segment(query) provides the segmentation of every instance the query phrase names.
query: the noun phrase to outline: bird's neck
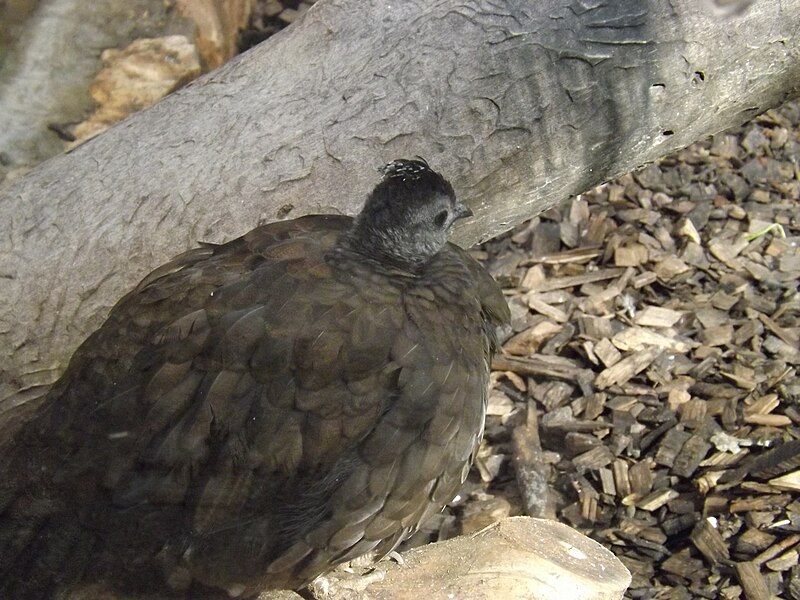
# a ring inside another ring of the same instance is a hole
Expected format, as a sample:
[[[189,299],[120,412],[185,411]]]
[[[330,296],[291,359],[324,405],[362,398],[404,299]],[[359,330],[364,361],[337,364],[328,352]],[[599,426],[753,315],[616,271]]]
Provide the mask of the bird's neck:
[[[421,255],[409,250],[398,233],[389,229],[380,229],[367,224],[357,217],[352,227],[341,235],[338,241],[337,246],[348,251],[356,253],[369,260],[382,266],[398,269],[417,275],[424,267],[431,257]]]

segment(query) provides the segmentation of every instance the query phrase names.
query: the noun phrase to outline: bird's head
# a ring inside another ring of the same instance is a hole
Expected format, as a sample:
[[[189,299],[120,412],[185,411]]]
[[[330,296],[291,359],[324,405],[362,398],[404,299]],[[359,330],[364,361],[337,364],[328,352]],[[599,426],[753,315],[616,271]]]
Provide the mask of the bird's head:
[[[393,161],[380,169],[383,178],[370,193],[361,212],[356,218],[350,241],[358,251],[404,266],[418,266],[425,263],[442,249],[446,243],[455,221],[472,215],[472,211],[464,204],[456,199],[452,186],[442,175],[435,171],[422,159],[418,157],[412,160],[401,159]]]

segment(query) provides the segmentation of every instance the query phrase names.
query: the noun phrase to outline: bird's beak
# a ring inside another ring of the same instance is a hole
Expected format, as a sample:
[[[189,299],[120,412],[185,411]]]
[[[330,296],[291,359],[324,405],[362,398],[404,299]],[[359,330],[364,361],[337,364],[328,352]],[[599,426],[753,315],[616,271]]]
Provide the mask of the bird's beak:
[[[461,202],[456,202],[454,207],[455,211],[455,215],[454,221],[460,219],[470,217],[474,215],[473,211],[467,206]]]

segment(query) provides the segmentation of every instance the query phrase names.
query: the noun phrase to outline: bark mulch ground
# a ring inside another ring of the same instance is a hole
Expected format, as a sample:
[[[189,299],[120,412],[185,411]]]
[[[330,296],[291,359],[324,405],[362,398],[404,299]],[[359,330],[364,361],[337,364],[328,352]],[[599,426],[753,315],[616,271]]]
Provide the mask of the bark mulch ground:
[[[800,103],[791,103],[761,115],[739,130],[723,133],[604,185],[538,217],[473,252],[502,284],[513,313],[513,326],[504,336],[503,353],[495,359],[485,439],[467,486],[447,510],[410,541],[411,545],[473,531],[509,514],[548,516],[567,523],[609,547],[634,574],[629,598],[800,598],[800,500],[800,381],[797,376],[800,353]]]

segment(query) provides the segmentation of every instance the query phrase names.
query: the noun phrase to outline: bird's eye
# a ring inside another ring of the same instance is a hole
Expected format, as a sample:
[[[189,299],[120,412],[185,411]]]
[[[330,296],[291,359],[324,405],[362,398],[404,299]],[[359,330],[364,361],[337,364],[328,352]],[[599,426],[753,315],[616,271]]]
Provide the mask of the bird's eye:
[[[434,225],[439,228],[443,228],[447,220],[448,216],[448,212],[446,210],[440,212],[435,216],[434,221]]]

